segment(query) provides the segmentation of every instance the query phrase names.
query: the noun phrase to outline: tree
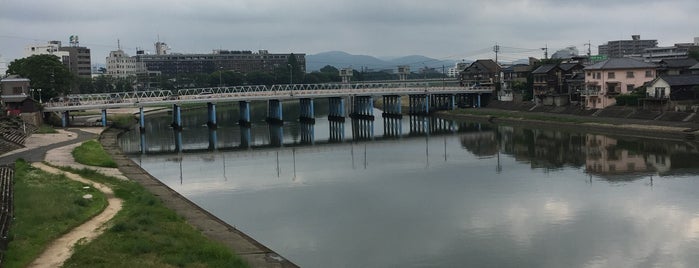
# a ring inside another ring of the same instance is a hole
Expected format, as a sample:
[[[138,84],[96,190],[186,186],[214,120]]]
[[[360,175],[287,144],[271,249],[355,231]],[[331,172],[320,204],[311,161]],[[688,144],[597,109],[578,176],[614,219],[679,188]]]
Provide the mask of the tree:
[[[69,69],[63,65],[57,56],[45,54],[46,55],[36,55],[12,61],[8,67],[7,74],[19,75],[19,76],[30,79],[32,88],[42,89],[43,96],[47,99],[62,95],[69,94],[71,84],[75,79],[74,75],[70,73]]]

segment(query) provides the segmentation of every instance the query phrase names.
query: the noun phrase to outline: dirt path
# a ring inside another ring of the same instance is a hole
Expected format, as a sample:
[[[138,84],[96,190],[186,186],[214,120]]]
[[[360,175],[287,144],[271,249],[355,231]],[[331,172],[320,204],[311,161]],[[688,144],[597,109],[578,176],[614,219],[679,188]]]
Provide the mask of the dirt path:
[[[101,213],[52,242],[39,257],[32,262],[28,267],[59,267],[71,256],[73,247],[78,241],[85,242],[89,241],[100,235],[104,230],[103,225],[115,216],[117,212],[121,210],[122,206],[122,200],[115,197],[112,190],[107,186],[85,179],[78,175],[60,170],[41,163],[34,163],[31,165],[50,173],[63,173],[70,179],[91,185],[105,194],[109,205]]]

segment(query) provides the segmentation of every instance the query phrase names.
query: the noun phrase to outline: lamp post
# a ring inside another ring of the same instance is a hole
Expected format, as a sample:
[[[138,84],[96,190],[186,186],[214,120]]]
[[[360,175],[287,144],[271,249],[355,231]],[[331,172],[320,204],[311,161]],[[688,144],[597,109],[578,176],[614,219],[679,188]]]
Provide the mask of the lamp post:
[[[293,69],[291,64],[287,64],[289,68],[290,74],[290,81],[289,85],[290,89],[290,95],[293,96]]]
[[[42,100],[41,93],[42,89],[41,88],[37,89],[37,90],[39,94],[39,103],[42,104]]]
[[[219,87],[222,87],[223,86],[222,81],[222,67],[219,67]]]

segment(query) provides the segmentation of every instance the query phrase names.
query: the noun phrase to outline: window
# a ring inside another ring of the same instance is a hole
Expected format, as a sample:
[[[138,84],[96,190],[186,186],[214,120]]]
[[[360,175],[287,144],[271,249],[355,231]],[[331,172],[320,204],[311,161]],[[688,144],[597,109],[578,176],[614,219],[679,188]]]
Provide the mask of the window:
[[[631,84],[628,84],[627,87],[627,92],[631,92],[635,89],[635,85]]]
[[[596,75],[596,79],[601,79],[601,72],[597,72]]]
[[[634,72],[630,71],[626,73],[626,78],[634,78]]]
[[[592,73],[591,72],[587,72],[587,75],[588,77],[591,76]]]
[[[608,79],[614,79],[615,77],[615,73],[613,72],[608,72]]]
[[[651,70],[647,70],[645,73],[645,77],[653,77],[653,71]]]

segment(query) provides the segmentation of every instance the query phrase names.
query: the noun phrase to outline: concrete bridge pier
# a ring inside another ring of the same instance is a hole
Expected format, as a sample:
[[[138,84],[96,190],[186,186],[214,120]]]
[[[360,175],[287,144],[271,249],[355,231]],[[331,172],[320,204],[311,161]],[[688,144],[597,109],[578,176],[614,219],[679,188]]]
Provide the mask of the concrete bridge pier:
[[[336,121],[330,120],[329,123],[329,135],[330,133],[329,141],[331,142],[343,142],[345,138],[345,122],[343,121]]]
[[[430,95],[426,94],[421,94],[417,95],[409,95],[409,102],[410,114],[413,115],[425,115],[429,114],[430,110]]]
[[[315,144],[314,133],[314,124],[301,122],[300,125],[300,131],[301,143],[308,144]]]
[[[250,103],[247,101],[239,101],[239,120],[238,122],[241,127],[250,127],[251,125],[251,120]]]
[[[402,135],[402,119],[398,118],[384,117],[384,136],[387,137],[401,137]]]
[[[414,115],[416,116],[411,116],[409,121],[410,123],[410,134],[425,134],[429,135],[430,126],[429,122],[428,117],[423,116],[419,115]]]
[[[242,126],[241,124],[240,131],[241,139],[240,143],[240,147],[245,148],[250,148],[251,144],[251,127],[247,126]]]
[[[344,98],[340,97],[330,97],[329,99],[328,97],[329,103],[329,109],[328,120],[332,122],[332,121],[337,122],[344,122],[345,120],[345,102]]]
[[[173,130],[175,138],[175,151],[178,152],[182,152],[183,150],[183,145],[182,130],[180,129],[175,129],[177,128],[173,129]]]
[[[139,107],[139,130],[141,133],[145,133],[145,120],[144,107]]]
[[[279,124],[279,125],[283,124],[282,104],[280,100],[269,100],[268,103],[267,119],[268,123],[273,124]]]
[[[216,129],[217,127],[216,105],[215,103],[209,102],[207,104],[208,121],[207,124],[210,129]]]
[[[172,113],[172,117],[173,121],[171,125],[175,130],[182,130],[182,126],[181,107],[177,104],[173,104]]]
[[[355,141],[364,140],[374,140],[374,121],[367,119],[360,119],[356,118],[352,120],[352,128],[353,138]]]
[[[280,124],[270,124],[268,125],[269,129],[270,141],[271,145],[279,147],[283,146],[283,126]]]
[[[398,118],[402,118],[401,96],[397,95],[385,95],[381,97],[383,97],[383,101],[384,111],[382,115],[385,119],[387,117]]]
[[[209,131],[209,142],[208,149],[214,151],[212,150],[216,150],[218,148],[217,145],[218,144],[217,137],[217,129],[215,128],[210,128]]]
[[[358,119],[370,120],[374,120],[373,111],[374,106],[373,105],[373,96],[355,96],[353,103],[353,111],[352,117]]]
[[[146,136],[144,131],[140,131],[140,146],[141,152],[144,156],[147,152],[147,147],[146,140]]]
[[[314,107],[314,103],[313,99],[309,98],[301,98],[299,100],[300,116],[299,121],[302,122],[310,124],[315,124]]]
[[[64,111],[62,114],[61,123],[63,128],[69,127],[68,126],[70,122],[70,116],[69,111]]]
[[[101,117],[102,125],[103,127],[107,127],[107,111],[106,109],[102,109],[101,112]]]

